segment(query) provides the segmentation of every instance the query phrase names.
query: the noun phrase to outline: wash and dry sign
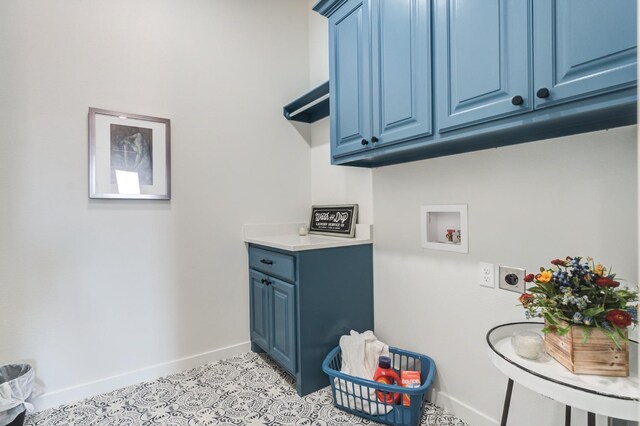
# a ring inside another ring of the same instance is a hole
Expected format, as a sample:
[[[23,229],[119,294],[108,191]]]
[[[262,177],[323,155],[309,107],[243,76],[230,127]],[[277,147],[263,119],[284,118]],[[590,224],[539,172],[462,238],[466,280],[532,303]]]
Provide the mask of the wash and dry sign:
[[[312,206],[312,212],[309,230],[309,234],[317,234],[348,237],[355,237],[355,225],[357,221],[358,209],[358,205],[331,205],[327,206]]]

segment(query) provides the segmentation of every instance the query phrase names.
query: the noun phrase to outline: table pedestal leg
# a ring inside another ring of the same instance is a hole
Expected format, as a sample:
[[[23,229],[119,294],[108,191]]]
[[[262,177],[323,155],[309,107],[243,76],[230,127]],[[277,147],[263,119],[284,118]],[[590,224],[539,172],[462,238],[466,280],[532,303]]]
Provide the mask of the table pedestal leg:
[[[501,421],[500,426],[506,426],[507,424],[508,412],[509,412],[511,396],[513,387],[513,380],[509,378],[505,398],[503,409],[502,417]]]
[[[568,405],[566,405],[565,410],[565,426],[571,426],[571,407]]]
[[[587,417],[587,425],[590,426],[596,426],[596,418],[594,413],[590,412],[588,412]]]

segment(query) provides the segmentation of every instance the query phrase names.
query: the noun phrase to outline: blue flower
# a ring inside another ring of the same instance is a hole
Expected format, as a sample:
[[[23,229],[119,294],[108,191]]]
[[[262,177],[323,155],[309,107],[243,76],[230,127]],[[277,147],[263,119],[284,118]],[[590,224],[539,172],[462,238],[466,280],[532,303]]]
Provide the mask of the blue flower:
[[[585,325],[589,326],[593,324],[593,318],[589,316],[585,316],[582,321]]]
[[[606,320],[602,320],[604,321],[601,321],[601,326],[607,330],[607,331],[611,332],[615,331],[614,330],[610,322]]]
[[[635,307],[630,307],[628,308],[627,309],[627,313],[631,316],[632,320],[632,322],[637,322],[638,319],[637,314],[637,308]]]
[[[573,315],[572,320],[575,323],[581,324],[583,321],[583,315],[579,312],[577,312]]]

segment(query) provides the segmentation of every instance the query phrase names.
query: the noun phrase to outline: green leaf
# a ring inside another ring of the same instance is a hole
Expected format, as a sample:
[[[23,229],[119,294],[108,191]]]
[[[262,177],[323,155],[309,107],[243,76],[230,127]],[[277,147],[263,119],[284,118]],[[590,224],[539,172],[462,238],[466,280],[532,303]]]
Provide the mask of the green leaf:
[[[558,327],[557,329],[557,333],[559,336],[563,336],[567,334],[570,330],[570,327]]]
[[[605,310],[602,306],[599,306],[595,307],[589,308],[582,311],[582,315],[584,316],[588,316],[593,317],[605,311]]]
[[[546,312],[544,314],[544,318],[546,319],[549,324],[558,326],[558,324],[557,320],[550,314]]]
[[[629,338],[624,335],[624,330],[616,327],[615,329],[618,335],[623,341],[628,342],[629,342]]]

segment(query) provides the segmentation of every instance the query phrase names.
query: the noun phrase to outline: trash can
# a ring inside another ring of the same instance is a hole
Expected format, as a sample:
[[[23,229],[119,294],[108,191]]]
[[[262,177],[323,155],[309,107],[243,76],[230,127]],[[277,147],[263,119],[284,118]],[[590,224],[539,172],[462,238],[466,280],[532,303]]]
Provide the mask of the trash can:
[[[24,422],[26,411],[31,412],[34,407],[26,401],[31,395],[35,378],[35,370],[28,364],[10,364],[0,366],[0,426],[22,426]]]

